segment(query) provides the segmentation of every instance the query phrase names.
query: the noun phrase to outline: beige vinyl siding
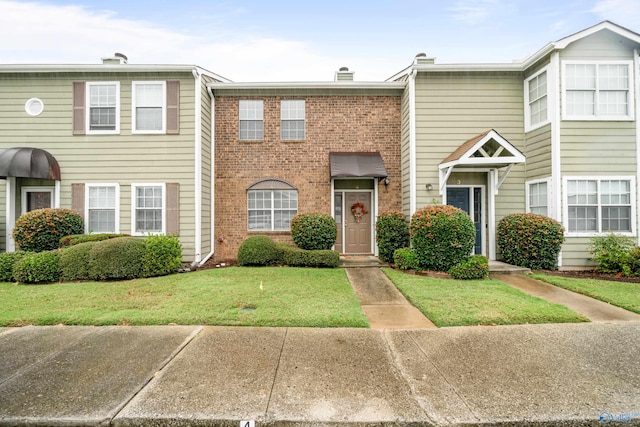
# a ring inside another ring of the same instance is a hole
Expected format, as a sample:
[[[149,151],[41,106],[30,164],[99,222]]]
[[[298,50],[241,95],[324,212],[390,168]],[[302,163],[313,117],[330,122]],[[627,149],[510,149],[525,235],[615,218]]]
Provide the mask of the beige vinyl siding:
[[[58,76],[52,74],[0,75],[0,98],[4,100],[0,105],[0,148],[23,146],[35,147],[49,151],[58,161],[62,175],[60,201],[61,207],[71,207],[71,183],[118,183],[120,187],[120,232],[131,233],[131,183],[158,182],[175,182],[180,184],[180,210],[186,213],[194,211],[194,81],[191,73],[66,73]],[[131,93],[133,80],[180,80],[180,135],[131,134]],[[120,135],[72,135],[72,84],[76,81],[120,81]],[[182,214],[180,218],[180,238],[183,246],[185,259],[192,259],[194,254],[194,215]],[[44,103],[44,111],[40,116],[30,117],[24,111],[24,102],[33,97],[41,98]]]
[[[562,247],[562,267],[591,267],[595,265],[590,258],[590,254],[591,238],[573,237],[567,237]]]
[[[525,134],[526,144],[526,148],[524,153],[526,157],[526,180],[531,180],[550,176],[552,172],[551,169],[552,165],[551,132],[551,125],[548,124]]]
[[[409,89],[407,88],[402,95],[401,102],[401,162],[402,184],[402,210],[405,215],[410,215],[410,154],[410,131],[411,127],[409,95]]]
[[[628,60],[632,59],[632,54],[635,44],[628,39],[621,36],[608,30],[603,30],[592,35],[581,39],[571,44],[565,49],[561,51],[561,60]]]

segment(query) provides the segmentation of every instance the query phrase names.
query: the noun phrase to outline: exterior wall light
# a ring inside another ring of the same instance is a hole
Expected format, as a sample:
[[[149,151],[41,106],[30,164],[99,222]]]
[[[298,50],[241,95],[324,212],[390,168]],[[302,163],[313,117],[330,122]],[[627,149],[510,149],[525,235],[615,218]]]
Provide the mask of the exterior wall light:
[[[385,178],[384,181],[384,185],[387,186],[389,185],[390,181],[388,178]]]
[[[429,183],[427,184],[426,185],[426,190],[429,191],[433,190],[433,185]]]

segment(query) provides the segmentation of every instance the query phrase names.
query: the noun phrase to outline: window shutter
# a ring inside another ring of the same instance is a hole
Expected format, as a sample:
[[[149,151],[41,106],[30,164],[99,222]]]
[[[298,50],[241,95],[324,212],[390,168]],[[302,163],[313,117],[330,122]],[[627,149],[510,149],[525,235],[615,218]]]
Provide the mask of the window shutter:
[[[77,213],[85,220],[84,216],[85,212],[85,184],[81,183],[71,183],[71,209]]]
[[[167,103],[166,108],[167,134],[179,134],[180,131],[179,126],[179,109],[180,87],[180,81],[166,81],[166,101]]]
[[[85,82],[73,82],[73,135],[85,135],[85,101],[86,103],[85,93],[86,87]]]
[[[166,235],[179,235],[180,230],[179,211],[179,183],[166,183]]]

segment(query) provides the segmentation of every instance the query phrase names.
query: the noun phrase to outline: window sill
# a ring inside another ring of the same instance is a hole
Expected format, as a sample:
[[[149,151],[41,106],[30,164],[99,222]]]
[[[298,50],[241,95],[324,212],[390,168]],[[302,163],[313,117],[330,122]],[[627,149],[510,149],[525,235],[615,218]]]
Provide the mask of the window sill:
[[[238,143],[243,144],[259,144],[264,143],[264,140],[238,140]]]
[[[291,231],[289,230],[267,231],[269,230],[248,230],[249,235],[291,235]]]
[[[636,234],[633,232],[565,232],[565,237],[570,238],[589,238],[606,236],[612,234],[629,237],[636,237]]]
[[[294,144],[299,144],[304,143],[307,141],[305,140],[281,140],[281,143],[285,143],[285,144],[289,143]]]

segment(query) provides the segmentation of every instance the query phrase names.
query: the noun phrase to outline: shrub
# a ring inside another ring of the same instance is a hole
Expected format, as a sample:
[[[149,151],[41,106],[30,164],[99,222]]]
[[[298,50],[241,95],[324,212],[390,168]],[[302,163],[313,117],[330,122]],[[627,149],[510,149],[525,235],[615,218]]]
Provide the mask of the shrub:
[[[478,280],[487,279],[489,276],[489,269],[488,258],[480,255],[474,255],[461,263],[454,266],[449,270],[449,274],[455,279],[464,280]]]
[[[83,220],[77,213],[68,209],[40,209],[29,212],[19,217],[16,221],[13,236],[16,244],[21,250],[35,252],[39,252],[51,250],[58,248],[59,242],[62,237],[69,235],[82,233],[84,229]]]
[[[89,270],[89,254],[97,242],[87,242],[68,247],[61,250],[59,258],[60,277],[62,281],[85,280],[90,279]]]
[[[307,213],[305,214],[299,214],[293,217],[291,221],[291,231],[293,240],[299,248],[309,250],[330,250],[335,243],[337,235],[337,228],[335,220],[329,214],[315,213]]]
[[[401,248],[394,251],[393,259],[396,267],[402,270],[418,270],[419,266],[417,254],[410,248]]]
[[[14,274],[17,281],[24,283],[47,283],[59,281],[60,273],[58,265],[59,261],[59,250],[32,253],[28,253],[23,257],[17,261],[14,267]]]
[[[382,212],[377,218],[376,227],[376,239],[378,246],[379,259],[386,262],[394,262],[394,253],[397,249],[409,247],[409,228],[404,215],[400,212],[390,212]]]
[[[89,277],[94,280],[116,280],[137,278],[142,277],[144,269],[143,260],[144,260],[146,244],[143,238],[127,237],[123,237],[96,242],[89,253]]]
[[[0,282],[15,282],[16,280],[14,274],[14,267],[17,261],[21,259],[25,256],[26,252],[18,251],[14,252],[8,252],[0,254]]]
[[[412,245],[417,255],[420,268],[427,270],[446,271],[468,258],[474,247],[476,232],[473,222],[465,212],[455,207],[446,205],[431,205],[418,210],[412,216],[410,227],[410,232]]]
[[[119,237],[129,237],[129,234],[116,234],[101,233],[97,234],[79,234],[69,235],[61,238],[59,242],[59,247],[63,247],[76,245],[81,243],[90,242],[100,241],[114,238]]]
[[[143,259],[144,269],[144,276],[149,277],[165,275],[175,272],[182,266],[182,248],[179,239],[174,236],[159,236],[150,236],[145,239],[145,254]]]
[[[239,265],[243,266],[252,265],[259,266],[274,265],[280,263],[280,252],[275,242],[269,237],[261,235],[257,235],[246,238],[239,247],[237,257]]]
[[[592,260],[596,263],[596,269],[601,272],[606,273],[621,273],[627,276],[631,275],[633,270],[638,270],[631,264],[635,264],[635,255],[631,254],[635,246],[632,238],[611,233],[605,236],[599,236],[591,239],[592,246],[591,251]]]
[[[288,266],[309,267],[323,267],[334,268],[339,266],[339,252],[332,250],[306,250],[287,244],[282,243],[276,245],[281,253],[281,259],[283,264]]]
[[[564,238],[564,229],[560,223],[546,216],[532,213],[521,214],[506,215],[498,224],[497,233],[497,242],[504,261],[510,264],[537,270],[543,269],[552,270],[557,269],[558,258]]]

